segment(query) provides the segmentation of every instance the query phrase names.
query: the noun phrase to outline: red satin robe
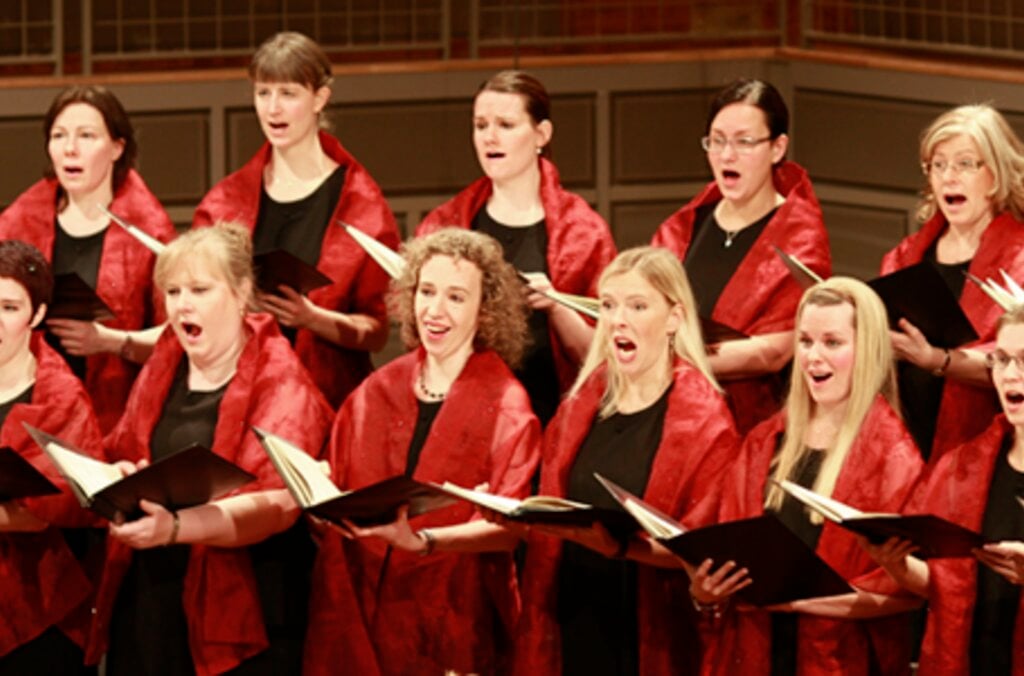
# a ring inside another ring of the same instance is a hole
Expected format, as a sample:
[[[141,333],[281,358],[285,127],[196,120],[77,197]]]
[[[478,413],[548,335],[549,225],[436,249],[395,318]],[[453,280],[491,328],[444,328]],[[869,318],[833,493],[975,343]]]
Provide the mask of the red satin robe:
[[[80,507],[53,465],[23,427],[25,422],[56,436],[101,459],[103,451],[100,430],[83,387],[58,354],[44,342],[41,332],[32,334],[30,348],[37,361],[36,379],[30,403],[13,405],[0,431],[0,446],[12,448],[65,492],[59,495],[18,500],[36,517],[51,524],[51,528],[35,533],[0,533],[0,609],[0,656],[6,655],[16,648],[33,640],[54,624],[79,645],[84,646],[95,582],[73,555],[59,529],[95,526],[95,520]]]
[[[832,495],[835,499],[865,511],[902,512],[924,464],[900,418],[880,396],[866,415],[858,435],[842,467]],[[867,676],[872,652],[883,674],[906,674],[910,660],[909,623],[905,615],[869,620],[838,620],[802,614],[798,622],[797,668],[800,676],[824,675]],[[784,411],[757,426],[745,439],[739,457],[725,483],[719,519],[720,523],[761,515],[770,464],[785,431]],[[763,675],[771,674],[771,614],[763,611],[740,611],[727,614],[718,633],[706,633],[705,673]],[[815,552],[852,585],[882,593],[890,586],[886,577],[857,542],[854,535],[828,521],[824,524]]]
[[[964,383],[947,377],[942,393],[930,462],[934,462],[946,451],[967,441],[984,431],[998,411],[998,401],[993,389]],[[992,278],[1001,281],[1000,268],[1016,280],[1024,279],[1024,225],[1006,212],[996,217],[984,231],[978,248],[969,266],[969,273],[981,279]],[[921,262],[926,252],[945,230],[947,225],[941,213],[937,213],[916,233],[906,238],[882,259],[881,274],[887,274]],[[980,339],[968,347],[975,347],[994,342],[996,323],[1004,311],[973,283],[967,280],[960,298],[960,304]]]
[[[911,508],[913,512],[934,514],[976,531],[981,529],[995,467],[1005,436],[1014,432],[1004,416],[999,414],[981,435],[943,455],[935,464],[915,493]],[[976,600],[978,560],[972,558],[934,559],[928,563],[930,577],[928,621],[921,650],[919,674],[955,676],[968,673],[970,669],[970,641]],[[1018,608],[1013,642],[1014,648],[1012,673],[1016,676],[1024,676],[1024,596]]]
[[[322,448],[333,413],[269,315],[255,314],[244,319],[250,335],[220,405],[212,451],[257,476],[255,481],[237,490],[236,494],[283,487],[283,483],[250,427],[258,426],[281,436],[315,455]],[[192,545],[185,579],[183,604],[188,626],[192,658],[198,675],[223,673],[268,647],[257,590],[247,548],[212,547]],[[110,459],[142,460],[150,457],[149,440],[159,420],[183,351],[170,328],[161,337],[137,381],[121,421],[105,441]],[[115,540],[109,540],[106,565],[97,595],[96,610],[86,661],[97,662],[106,649],[111,615],[120,584],[130,564],[133,550]]]
[[[616,248],[607,224],[581,197],[562,189],[556,165],[541,157],[539,161],[541,175],[540,196],[544,211],[548,242],[546,257],[549,275],[555,289],[567,293],[594,297],[597,293],[597,283],[601,273],[616,255]],[[447,226],[470,228],[475,216],[486,204],[494,189],[489,178],[482,177],[428,214],[415,230],[418,238]],[[570,357],[552,327],[550,337],[558,378],[564,393],[574,382],[578,366]]]
[[[724,289],[710,315],[712,319],[752,336],[760,334],[792,330],[802,290],[774,250],[775,246],[798,259],[822,277],[831,276],[831,263],[829,245],[820,207],[806,172],[794,162],[785,162],[774,170],[774,188],[786,199],[766,226]],[[775,373],[763,376],[723,382],[738,430],[744,433],[779,410],[780,402],[776,394]],[[683,260],[692,241],[697,208],[721,201],[722,197],[716,183],[712,182],[698,195],[660,225],[652,241],[652,245],[668,248]]]
[[[670,394],[662,439],[655,456],[643,498],[652,505],[683,521],[690,528],[713,523],[721,483],[719,478],[733,460],[739,440],[724,399],[698,371],[683,360],[676,361],[673,388]],[[639,670],[640,675],[694,673],[700,657],[687,575],[683,571],[641,566],[638,572]],[[556,610],[558,594],[556,584],[561,554],[561,540],[531,535],[523,577],[523,617],[517,632],[513,673],[523,676],[544,676],[561,673],[561,642]],[[566,496],[569,474],[580,447],[592,427],[605,386],[603,369],[591,377],[576,396],[564,401],[545,432],[540,494]]]
[[[395,220],[378,186],[366,170],[342,146],[333,136],[320,131],[320,146],[329,157],[345,167],[345,176],[338,203],[326,228],[317,269],[333,280],[334,284],[311,291],[308,298],[317,305],[340,313],[368,315],[387,325],[388,321],[384,295],[388,287],[388,276],[340,226],[338,221],[355,226],[392,248],[398,249],[399,237]],[[217,183],[203,199],[195,212],[192,227],[208,226],[220,221],[231,221],[245,226],[252,232],[256,226],[265,169],[271,158],[272,147],[267,142],[243,167]],[[369,352],[348,349],[323,340],[307,329],[299,329],[295,344],[296,353],[332,406],[338,407],[349,393],[372,371]]]
[[[116,316],[103,324],[116,328],[130,330],[143,329],[163,321],[161,301],[152,282],[152,272],[156,257],[132,236],[113,223],[106,230],[97,278],[96,291]],[[54,248],[58,181],[46,178],[36,183],[18,197],[0,216],[0,239],[17,239],[36,246],[51,263]],[[85,383],[103,432],[111,430],[122,412],[133,382],[138,372],[138,367],[115,354],[103,353],[87,357]],[[131,170],[109,207],[112,212],[160,241],[169,242],[177,235],[174,227],[163,208],[136,172]]]
[[[425,557],[389,548],[379,540],[344,541],[335,533],[326,534],[315,567],[304,673],[335,674],[341,665],[352,673],[401,675],[444,671],[493,673],[498,663],[501,637],[509,637],[520,609],[511,553],[466,554],[440,553]],[[495,352],[474,352],[449,392],[431,428],[412,477],[421,481],[450,481],[469,488],[488,481],[491,493],[525,498],[540,454],[540,429],[523,388]],[[341,488],[358,488],[404,472],[419,408],[412,388],[426,353],[421,349],[398,358],[373,374],[346,402],[335,421],[330,447],[332,478]],[[464,523],[474,517],[474,508],[465,502],[413,518],[412,529]]]

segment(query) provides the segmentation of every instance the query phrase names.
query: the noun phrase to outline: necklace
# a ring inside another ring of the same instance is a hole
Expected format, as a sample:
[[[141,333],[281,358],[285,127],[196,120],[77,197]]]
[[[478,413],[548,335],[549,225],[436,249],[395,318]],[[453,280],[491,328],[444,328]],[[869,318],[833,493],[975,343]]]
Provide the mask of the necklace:
[[[418,379],[418,386],[421,393],[425,398],[431,401],[441,401],[445,399],[447,392],[436,393],[428,389],[425,382],[425,369],[421,369]]]
[[[739,234],[740,230],[724,230],[725,235],[725,239],[723,244],[724,248],[729,248],[731,247],[736,236]]]

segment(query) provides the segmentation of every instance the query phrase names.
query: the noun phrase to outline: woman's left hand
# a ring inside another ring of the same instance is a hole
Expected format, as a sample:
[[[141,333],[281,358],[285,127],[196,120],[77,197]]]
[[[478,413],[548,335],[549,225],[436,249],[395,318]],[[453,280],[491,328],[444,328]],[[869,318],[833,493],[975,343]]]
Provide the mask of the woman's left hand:
[[[273,314],[282,325],[294,328],[308,328],[313,322],[316,312],[316,307],[309,298],[284,285],[278,285],[278,294],[258,293],[258,302],[263,309]]]
[[[990,543],[974,551],[975,556],[984,564],[1013,584],[1020,585],[1024,584],[1024,542],[1016,541],[1003,541],[995,543]]]
[[[47,329],[59,339],[63,348],[70,354],[76,356],[85,356],[107,352],[117,352],[123,339],[119,340],[114,334],[113,330],[96,322],[91,322],[68,319],[51,319],[46,322]]]
[[[138,503],[146,516],[136,520],[119,525],[111,523],[109,527],[110,535],[125,544],[136,549],[147,549],[169,544],[174,527],[174,514],[157,503],[143,499]]]
[[[919,367],[930,371],[940,368],[944,360],[944,351],[931,345],[920,330],[905,318],[901,318],[898,323],[900,330],[891,330],[890,334],[894,351],[899,359],[908,361]]]
[[[344,525],[348,532],[341,531],[346,537],[355,538],[378,537],[394,548],[416,553],[421,553],[426,550],[427,542],[414,531],[408,521],[409,505],[403,505],[398,510],[396,519],[390,523],[377,526],[361,527],[348,520],[343,521]]]

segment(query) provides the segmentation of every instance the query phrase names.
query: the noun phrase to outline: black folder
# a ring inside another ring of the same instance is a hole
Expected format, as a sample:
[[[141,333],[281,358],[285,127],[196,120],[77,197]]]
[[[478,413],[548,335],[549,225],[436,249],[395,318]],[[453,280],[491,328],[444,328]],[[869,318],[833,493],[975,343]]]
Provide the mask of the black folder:
[[[736,593],[740,599],[755,606],[765,606],[797,600],[843,594],[852,591],[850,585],[795,534],[769,512],[761,516],[688,530],[669,516],[606,478],[596,475],[599,481],[627,511],[637,510],[635,517],[642,526],[646,520],[653,523],[644,527],[648,534],[692,566],[698,566],[706,559],[712,559],[716,567],[733,560],[738,568],[748,569],[751,584]],[[675,535],[659,537],[658,532],[668,532],[665,526],[670,526]]]
[[[739,567],[748,568],[751,584],[737,593],[739,599],[756,606],[764,606],[804,599],[838,595],[853,591],[849,584],[810,548],[771,513],[762,516],[718,524],[688,531],[673,538],[661,540],[662,544],[693,566],[698,566],[706,559],[711,558],[717,566],[731,560]]]
[[[141,498],[158,503],[170,510],[182,509],[208,502],[256,479],[256,477],[200,445],[192,445],[159,460],[109,485],[93,494],[88,494],[81,486],[75,476],[58,463],[54,462],[83,507],[90,509],[112,522],[143,515],[137,504]],[[36,442],[48,454],[47,445],[53,443],[65,449],[85,455],[73,446],[25,423],[25,427]]]
[[[85,321],[98,321],[113,318],[114,313],[89,285],[75,272],[55,275],[52,300],[47,309],[47,317],[53,319],[69,319]]]
[[[61,492],[49,479],[19,454],[10,447],[1,447],[0,452],[0,502],[21,498],[57,494]]]
[[[330,522],[341,524],[342,520],[348,520],[360,526],[368,526],[384,524],[394,521],[401,506],[409,504],[408,517],[412,517],[451,505],[456,500],[435,486],[417,481],[401,474],[344,494],[336,498],[311,506],[309,512]]]
[[[979,337],[958,302],[933,264],[924,262],[866,282],[881,298],[887,310],[891,327],[898,328],[898,319],[905,318],[917,327],[933,346],[943,348],[955,348],[975,340]]]
[[[305,295],[313,290],[334,283],[330,278],[315,268],[288,252],[280,249],[276,249],[264,253],[256,254],[253,259],[256,276],[256,284],[259,290],[268,293],[279,294],[278,287],[283,285]]]
[[[896,537],[913,542],[919,549],[913,554],[920,558],[947,558],[972,556],[972,550],[981,547],[990,541],[979,533],[934,515],[923,514],[921,515],[887,516],[869,516],[852,519],[845,519],[837,523],[848,530],[863,535],[876,544],[881,544],[891,537]]]

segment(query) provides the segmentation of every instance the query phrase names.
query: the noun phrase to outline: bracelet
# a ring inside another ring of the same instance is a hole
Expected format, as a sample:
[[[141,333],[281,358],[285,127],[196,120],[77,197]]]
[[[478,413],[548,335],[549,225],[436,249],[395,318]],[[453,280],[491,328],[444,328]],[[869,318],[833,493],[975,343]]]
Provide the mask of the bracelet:
[[[177,511],[171,512],[173,519],[172,528],[169,539],[165,544],[165,546],[171,546],[176,544],[180,528],[180,518]]]
[[[428,556],[434,552],[436,541],[430,530],[426,529],[421,529],[416,532],[417,536],[423,540],[425,544],[424,548],[420,553],[421,556]]]
[[[695,610],[702,615],[708,615],[715,619],[721,618],[727,601],[720,601],[715,603],[705,604],[698,600],[691,592],[690,597],[692,603]]]
[[[944,348],[944,360],[940,367],[933,370],[932,374],[937,377],[944,377],[945,374],[951,362],[951,350],[947,348]]]
[[[119,352],[119,357],[127,361],[131,361],[130,355],[132,351],[133,342],[130,333],[126,333],[124,341],[121,346]]]

